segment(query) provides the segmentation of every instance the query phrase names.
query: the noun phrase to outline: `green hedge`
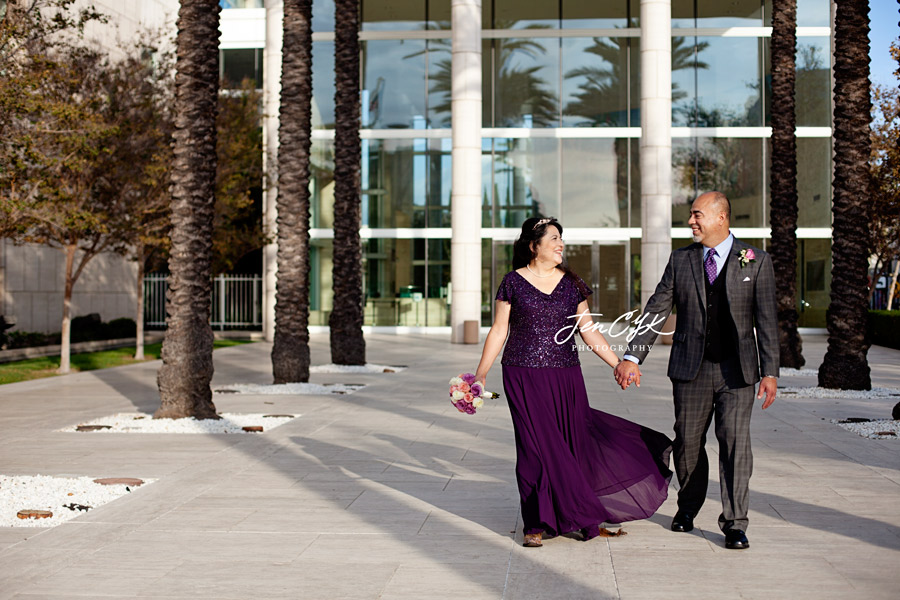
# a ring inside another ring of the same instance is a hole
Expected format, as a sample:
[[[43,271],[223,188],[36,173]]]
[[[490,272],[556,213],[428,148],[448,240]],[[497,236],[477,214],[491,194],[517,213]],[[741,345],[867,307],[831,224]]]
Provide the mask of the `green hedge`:
[[[71,338],[73,343],[80,342],[134,337],[136,333],[136,324],[132,319],[122,318],[115,319],[107,323],[103,322],[99,314],[93,313],[88,315],[73,318],[71,326]]]
[[[103,336],[104,324],[99,314],[93,313],[88,315],[74,317],[71,321],[71,341],[74,343],[98,340]]]
[[[130,318],[118,318],[107,323],[103,322],[97,313],[73,318],[71,325],[71,343],[136,337],[136,323]],[[46,334],[35,332],[12,331],[12,332],[0,332],[0,347],[11,349],[61,344],[61,336],[59,332]]]
[[[900,350],[900,310],[870,310],[868,322],[869,328],[869,334],[871,343]]]
[[[30,347],[36,347],[48,345],[57,345],[61,343],[61,337],[59,333],[52,333],[48,334],[36,332],[30,332],[14,331],[5,335],[5,339],[2,340],[2,348],[14,349]]]

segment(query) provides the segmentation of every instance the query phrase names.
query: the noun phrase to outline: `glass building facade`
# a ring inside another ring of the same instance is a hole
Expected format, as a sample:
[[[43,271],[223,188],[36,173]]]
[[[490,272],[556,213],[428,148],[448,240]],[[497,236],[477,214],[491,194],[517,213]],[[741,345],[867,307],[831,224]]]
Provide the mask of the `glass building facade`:
[[[496,286],[511,266],[511,247],[524,218],[555,215],[564,226],[568,264],[594,287],[593,310],[613,318],[640,305],[641,194],[639,148],[641,129],[639,0],[585,3],[572,0],[482,0],[482,212],[466,217],[482,227],[482,325],[490,325]],[[362,177],[362,231],[366,326],[448,327],[449,323],[451,238],[450,0],[361,0]],[[765,249],[769,235],[770,71],[771,0],[672,0],[672,210],[673,248],[689,244],[688,206],[700,191],[723,190],[733,203],[732,227],[738,237]],[[798,0],[797,110],[799,214],[798,285],[802,327],[823,327],[830,275],[831,171],[831,10],[829,0]],[[334,5],[330,0],[313,2],[313,35],[312,304],[311,325],[327,325],[331,301],[331,235],[333,199],[334,57]],[[233,44],[223,35],[222,71],[233,82],[249,76],[262,86],[262,46],[245,40]],[[235,9],[226,16],[233,22],[258,11]],[[237,7],[258,7],[251,1],[225,3]]]

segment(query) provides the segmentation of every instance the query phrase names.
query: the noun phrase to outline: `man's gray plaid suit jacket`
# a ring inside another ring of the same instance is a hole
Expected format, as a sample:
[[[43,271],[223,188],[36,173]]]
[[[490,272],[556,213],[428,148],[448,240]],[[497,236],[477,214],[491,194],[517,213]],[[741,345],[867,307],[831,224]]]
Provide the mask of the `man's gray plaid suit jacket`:
[[[739,357],[744,380],[747,386],[758,382],[761,376],[778,376],[779,360],[779,345],[774,273],[771,257],[766,253],[735,238],[728,259],[726,274],[726,289],[729,309],[737,331]],[[673,251],[660,282],[644,309],[644,314],[649,314],[647,324],[656,315],[662,315],[658,323],[663,323],[674,307],[677,314],[676,326],[667,375],[672,379],[690,381],[696,377],[704,355],[706,331],[706,294],[704,281],[703,246],[697,242],[686,247]],[[649,330],[633,338],[626,352],[643,362],[658,333]],[[756,259],[741,267],[740,254],[743,249],[752,249]],[[661,324],[654,328],[662,331]]]

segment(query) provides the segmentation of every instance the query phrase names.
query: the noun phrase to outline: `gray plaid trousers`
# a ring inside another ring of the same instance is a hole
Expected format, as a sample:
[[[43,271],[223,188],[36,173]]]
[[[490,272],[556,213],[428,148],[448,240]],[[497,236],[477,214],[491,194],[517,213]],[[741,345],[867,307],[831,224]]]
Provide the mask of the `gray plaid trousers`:
[[[709,473],[709,464],[705,448],[707,431],[712,420],[715,419],[715,433],[719,443],[719,475],[723,510],[719,518],[719,526],[723,531],[733,528],[746,530],[748,525],[749,495],[749,482],[753,465],[749,427],[754,401],[754,386],[744,384],[738,360],[734,359],[722,363],[702,362],[697,377],[690,381],[673,380],[675,415],[675,439],[673,447],[674,465],[680,486],[678,501],[679,509],[696,514],[705,500]]]

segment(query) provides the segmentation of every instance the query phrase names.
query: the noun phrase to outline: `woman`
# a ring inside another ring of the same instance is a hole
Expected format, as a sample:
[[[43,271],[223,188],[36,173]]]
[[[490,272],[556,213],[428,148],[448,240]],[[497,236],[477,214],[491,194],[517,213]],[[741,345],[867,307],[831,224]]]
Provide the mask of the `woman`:
[[[590,316],[574,317],[590,311],[586,299],[592,293],[587,284],[563,264],[562,227],[555,219],[526,219],[514,248],[514,270],[506,274],[497,291],[495,320],[487,337],[475,378],[483,382],[506,340],[502,361],[502,376],[514,426],[517,451],[516,475],[520,494],[526,547],[540,547],[543,532],[553,536],[580,530],[585,541],[602,534],[598,525],[646,518],[653,514],[666,498],[671,471],[667,468],[671,442],[665,435],[620,418],[590,408],[574,339],[567,335],[573,325],[590,324]],[[604,362],[614,369],[619,360],[600,333],[590,328],[580,333],[583,339]]]

